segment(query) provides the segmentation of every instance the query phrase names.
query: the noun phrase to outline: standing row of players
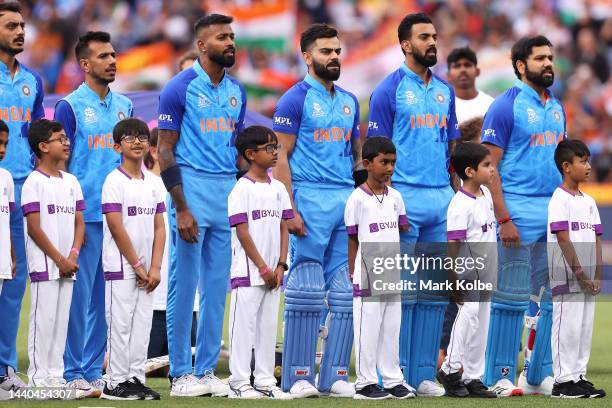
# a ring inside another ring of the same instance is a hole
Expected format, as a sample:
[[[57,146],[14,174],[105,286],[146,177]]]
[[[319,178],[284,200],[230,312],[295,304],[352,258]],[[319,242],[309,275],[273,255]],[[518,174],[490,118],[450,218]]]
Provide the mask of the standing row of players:
[[[295,237],[292,244],[292,267],[286,283],[282,389],[296,398],[313,395],[352,396],[355,391],[347,382],[353,335],[353,287],[348,278],[348,239],[344,219],[345,202],[353,191],[353,166],[361,163],[359,140],[359,109],[355,96],[333,84],[340,76],[340,44],[337,31],[327,25],[314,25],[302,34],[301,49],[310,74],[281,97],[273,119],[276,136],[281,145],[273,175],[285,185],[294,218],[287,221],[287,228]],[[200,20],[195,28],[199,58],[195,65],[173,78],[163,90],[160,100],[158,148],[162,179],[172,198],[176,221],[175,267],[169,274],[167,324],[173,396],[241,394],[239,382],[230,388],[214,375],[220,345],[226,287],[232,260],[227,199],[235,183],[236,165],[235,134],[242,128],[247,98],[242,85],[224,72],[235,60],[231,16],[211,15]],[[102,257],[102,183],[120,162],[110,138],[114,124],[132,114],[131,101],[108,90],[116,72],[114,51],[105,33],[88,33],[77,44],[77,58],[86,76],[85,84],[57,104],[56,115],[73,147],[68,169],[82,185],[86,204],[84,215],[86,243],[78,254],[79,275],[72,295],[63,376],[69,386],[87,392],[102,388],[120,395],[117,383],[104,384],[101,378],[106,333],[104,277]],[[448,171],[449,153],[457,136],[453,89],[428,69],[436,63],[436,31],[428,16],[414,13],[403,20],[397,32],[406,61],[373,91],[368,136],[386,136],[397,145],[398,168],[392,180],[410,215],[410,230],[400,235],[403,242],[446,242],[446,212],[452,196]],[[551,156],[558,142],[565,137],[565,118],[561,105],[547,90],[553,80],[551,43],[542,36],[520,40],[512,49],[512,63],[520,81],[493,104],[485,119],[483,138],[501,174],[490,186],[502,242],[536,242],[547,234],[545,208],[560,179]],[[420,303],[418,298],[403,300],[399,351],[404,378],[421,395],[444,395],[444,391],[435,383],[437,351],[447,300],[435,299]],[[529,304],[529,266],[511,273],[525,288],[518,300],[503,297],[516,282],[502,285],[492,305],[491,333],[487,343],[488,359],[483,380],[500,396],[519,393],[513,383],[522,317]],[[28,121],[43,117],[41,80],[14,59],[23,49],[23,19],[17,5],[5,2],[0,8],[2,54],[7,82],[2,104],[23,113],[22,122],[8,121],[10,135],[26,135]],[[26,273],[21,207],[18,202],[11,222],[18,272],[14,280],[5,284],[0,297],[0,307],[11,312],[0,335],[2,384],[17,384],[15,338]],[[550,330],[538,330],[530,364],[521,377],[526,390],[550,392]],[[11,137],[4,165],[13,174],[17,201],[31,168],[26,137]],[[191,321],[196,286],[201,291],[195,366],[191,362]],[[247,252],[246,271],[256,268],[265,276],[286,268],[285,262],[257,264]],[[317,334],[321,332],[326,347],[317,381],[314,375]],[[234,288],[260,284],[253,273],[231,281]],[[551,327],[551,300],[541,310],[539,326]],[[138,269],[140,261],[123,253],[125,271]],[[263,298],[253,295],[253,309],[259,310]],[[257,343],[252,332],[247,347]]]

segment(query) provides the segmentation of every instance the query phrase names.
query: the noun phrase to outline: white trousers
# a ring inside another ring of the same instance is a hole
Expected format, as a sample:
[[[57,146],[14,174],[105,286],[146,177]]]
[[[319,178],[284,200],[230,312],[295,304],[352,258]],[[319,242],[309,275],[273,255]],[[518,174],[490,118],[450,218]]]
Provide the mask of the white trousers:
[[[388,295],[386,299],[382,297],[380,299],[363,301],[362,297],[353,297],[353,315],[355,346],[355,366],[357,378],[355,384],[355,389],[359,390],[368,385],[378,383],[378,373],[380,373],[384,388],[390,388],[403,383],[404,379],[399,363],[399,345],[401,318],[401,303],[399,295]]]
[[[28,370],[29,382],[31,386],[44,387],[49,379],[59,380],[63,379],[64,367],[63,356],[66,342],[69,314],[74,282],[71,278],[61,278],[55,280],[34,282],[30,284],[31,296],[31,303],[28,342],[28,355],[30,364]]]
[[[238,287],[232,290],[231,297],[229,323],[229,331],[230,353],[229,366],[231,374],[229,379],[231,386],[237,388],[245,384],[250,384],[252,348],[255,354],[254,385],[260,388],[277,384],[274,374],[280,293],[278,289],[272,291],[263,286],[255,286],[253,287]]]
[[[107,373],[110,377],[109,386],[111,390],[119,384],[136,376],[141,382],[145,383],[145,375],[144,368],[147,357],[147,353],[152,322],[153,308],[153,294],[137,287],[135,278],[124,280],[110,280],[105,282],[105,311],[108,329],[107,336],[107,346],[108,358]]]
[[[595,297],[589,294],[581,293],[572,293],[553,296],[553,317],[551,341],[553,364],[553,372],[556,382],[579,381],[581,375],[586,376],[587,367],[590,355],[592,338],[595,303]]]
[[[458,372],[463,367],[462,379],[465,381],[479,379],[483,376],[485,365],[485,352],[486,346],[490,312],[490,302],[466,302],[462,305],[458,305],[458,312],[452,328],[449,344],[447,350],[447,355],[441,367],[444,372],[448,374]]]

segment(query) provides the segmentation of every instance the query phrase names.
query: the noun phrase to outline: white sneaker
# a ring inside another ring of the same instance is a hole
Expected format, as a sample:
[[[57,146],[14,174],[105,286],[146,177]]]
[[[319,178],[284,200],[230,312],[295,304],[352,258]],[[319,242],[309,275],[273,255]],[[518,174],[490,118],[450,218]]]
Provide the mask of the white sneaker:
[[[527,379],[524,371],[522,371],[518,379],[517,384],[518,388],[522,389],[524,395],[544,395],[548,396],[552,395],[552,391],[554,383],[554,377],[548,376],[544,379],[540,385],[532,385],[527,382]]]
[[[278,386],[274,385],[273,386],[255,387],[255,390],[262,394],[263,396],[271,399],[282,400],[289,400],[293,399],[292,395],[288,393],[283,392]]]
[[[330,389],[328,396],[330,397],[349,398],[353,398],[355,394],[354,384],[351,384],[343,380],[338,380],[333,383]]]
[[[293,398],[305,398],[318,397],[319,393],[317,389],[310,383],[306,380],[299,380],[294,383],[289,392]]]
[[[169,357],[170,356],[166,355],[165,356],[161,356],[152,358],[146,360],[144,370],[145,370],[145,374],[148,374],[159,369],[164,367],[169,366],[170,362],[169,361]]]
[[[89,381],[90,386],[99,393],[98,396],[102,393],[104,389],[106,384],[106,380],[102,377],[90,382]],[[107,376],[107,380],[109,379]]]
[[[65,387],[71,389],[75,390],[75,399],[88,398],[98,398],[102,393],[97,389],[92,387],[89,382],[83,379],[76,379],[71,381],[66,382]]]
[[[200,383],[205,386],[206,390],[205,394],[210,394],[214,397],[225,397],[229,395],[230,389],[229,385],[225,382],[215,376],[213,372],[209,372],[199,379]]]
[[[192,397],[199,396],[207,394],[208,388],[203,384],[202,384],[198,378],[191,374],[187,374],[174,379],[171,387],[170,396],[187,397]]]
[[[498,382],[488,389],[494,392],[500,397],[523,396],[523,391],[521,388],[517,387],[509,380],[504,378],[499,380]]]
[[[445,395],[445,391],[443,387],[436,383],[432,381],[428,380],[423,380],[419,385],[416,390],[416,395],[420,397],[440,397]]]
[[[256,390],[249,384],[244,384],[236,388],[230,387],[230,389],[228,397],[232,399],[263,399],[264,395]]]

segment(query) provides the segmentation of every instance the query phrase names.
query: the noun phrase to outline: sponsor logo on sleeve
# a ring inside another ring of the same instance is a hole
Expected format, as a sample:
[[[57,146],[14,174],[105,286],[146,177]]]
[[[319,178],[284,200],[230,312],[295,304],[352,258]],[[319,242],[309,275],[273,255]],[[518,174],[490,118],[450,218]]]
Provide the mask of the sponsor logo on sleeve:
[[[275,116],[274,119],[274,123],[275,125],[288,126],[292,126],[292,122],[291,122],[290,118],[285,117]]]
[[[491,128],[489,128],[484,131],[484,135],[485,137],[494,138],[496,137],[495,130]]]
[[[159,121],[162,122],[166,122],[171,123],[173,122],[172,118],[170,114],[160,114],[158,118]]]
[[[369,121],[368,124],[368,129],[370,129],[377,130],[378,128],[378,124],[377,122]]]

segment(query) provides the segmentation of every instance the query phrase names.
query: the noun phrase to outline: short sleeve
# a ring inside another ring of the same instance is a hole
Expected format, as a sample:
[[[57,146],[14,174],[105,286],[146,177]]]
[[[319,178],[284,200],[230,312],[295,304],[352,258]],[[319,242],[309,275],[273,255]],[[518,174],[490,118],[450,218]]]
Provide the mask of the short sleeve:
[[[9,210],[10,212],[14,212],[16,208],[15,207],[14,183],[12,177],[10,173],[6,172],[6,183],[8,198],[9,206]]]
[[[238,181],[228,197],[228,215],[230,227],[234,227],[239,224],[244,223],[248,223],[248,198],[246,194],[246,189],[242,182]]]
[[[176,76],[175,79],[171,80],[163,89],[160,95],[159,104],[158,129],[163,130],[180,131],[185,108],[186,99],[186,95],[184,87],[179,85],[183,84]]]
[[[351,97],[353,98],[355,105],[354,121],[352,130],[351,137],[352,140],[356,140],[360,138],[360,109],[359,104],[357,98],[353,95],[351,93]]]
[[[273,117],[273,131],[293,135],[297,135],[298,134],[301,121],[304,102],[306,91],[300,88],[300,84],[298,84],[285,93],[279,100],[276,106]]]
[[[241,93],[242,103],[241,108],[238,119],[236,125],[236,132],[238,132],[245,128],[245,120],[247,105],[247,98],[246,91],[243,85],[239,84],[240,89]]]
[[[67,136],[71,143],[72,147],[74,143],[74,139],[76,131],[76,121],[73,110],[69,103],[65,100],[62,99],[57,102],[55,107],[54,116],[54,120],[55,120],[61,123]]]
[[[359,202],[356,196],[352,194],[347,201],[344,214],[344,218],[346,229],[348,235],[358,235],[358,224]]]
[[[106,179],[103,186],[102,191],[102,213],[104,214],[112,212],[122,212],[123,195],[121,189],[120,185],[114,180],[113,173],[110,173]]]
[[[402,196],[398,193],[397,197],[398,205],[398,225],[401,226],[405,226],[409,225],[409,222],[408,217],[406,213],[404,202]]]
[[[76,211],[84,211],[86,208],[86,204],[83,195],[82,190],[77,178],[73,176],[73,182],[75,194],[75,201],[76,201],[75,205]]]
[[[557,233],[563,231],[569,231],[569,204],[563,195],[555,193],[550,200],[548,208],[548,220],[549,228],[551,233]]]
[[[31,213],[40,212],[40,202],[41,200],[38,182],[32,177],[28,177],[25,182],[22,189],[21,201],[22,205],[22,210],[24,217]]]
[[[469,213],[468,209],[460,205],[458,200],[453,200],[448,208],[447,215],[447,240],[463,240],[467,239],[467,234]]]
[[[513,110],[514,98],[509,94],[510,90],[496,99],[489,108],[485,115],[482,130],[481,142],[491,144],[506,150],[514,125],[514,112]]]
[[[455,98],[455,94],[453,89],[449,84],[450,94],[450,98],[448,115],[447,128],[447,134],[449,142],[454,141],[460,138],[460,133],[457,119],[456,115]]]
[[[376,88],[373,92],[370,99],[367,137],[382,136],[392,138],[394,118],[395,116],[395,88],[386,86],[386,80]]]
[[[295,217],[291,204],[291,202],[287,190],[283,184],[281,183],[279,187],[281,198],[282,215],[282,219],[291,219]]]
[[[592,198],[592,203],[594,211],[593,212],[593,224],[594,230],[596,235],[603,235],[603,227],[601,221],[599,212],[596,204],[594,200]]]
[[[32,114],[32,121],[44,118],[45,115],[43,103],[44,97],[44,89],[41,78],[35,73],[36,85],[36,96],[33,107]]]

